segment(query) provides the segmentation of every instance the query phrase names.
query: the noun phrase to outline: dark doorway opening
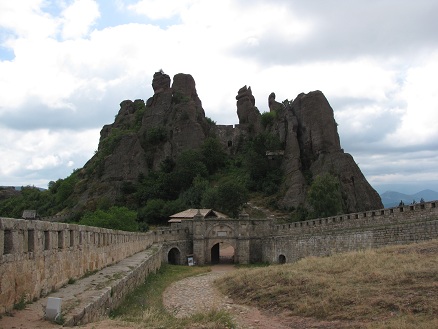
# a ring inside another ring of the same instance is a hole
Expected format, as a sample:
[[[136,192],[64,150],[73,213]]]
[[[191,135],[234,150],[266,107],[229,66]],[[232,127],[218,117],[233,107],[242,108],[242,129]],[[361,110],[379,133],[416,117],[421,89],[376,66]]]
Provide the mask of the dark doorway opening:
[[[234,250],[233,246],[228,243],[221,242],[216,244],[211,248],[211,263],[214,264],[230,264],[234,263]]]
[[[286,262],[286,258],[285,256],[281,254],[278,259],[279,264],[285,264]]]
[[[172,248],[168,253],[168,262],[169,264],[178,265],[180,264],[180,251],[176,248]]]
[[[220,260],[220,244],[218,243],[211,248],[211,263],[214,264],[218,264]]]

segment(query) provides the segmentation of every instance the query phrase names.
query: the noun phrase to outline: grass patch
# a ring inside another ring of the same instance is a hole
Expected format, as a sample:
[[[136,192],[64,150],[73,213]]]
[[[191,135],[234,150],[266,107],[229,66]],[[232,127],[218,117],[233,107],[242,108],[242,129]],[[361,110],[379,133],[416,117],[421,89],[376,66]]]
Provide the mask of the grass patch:
[[[25,309],[27,304],[26,300],[24,296],[22,296],[18,302],[14,304],[13,309],[16,310],[21,310]]]
[[[95,269],[97,270],[90,271],[86,271],[84,275],[83,274],[82,279],[89,277],[92,275],[96,274],[99,270]]]
[[[292,315],[305,316],[325,320],[347,320],[360,321],[374,328],[436,328],[438,323],[437,315],[438,311],[438,241],[398,247],[389,247],[376,250],[369,250],[361,252],[345,253],[323,258],[310,257],[293,264],[277,265],[266,268],[244,269],[233,272],[217,281],[220,289],[239,303],[251,304],[263,309],[284,309]]]
[[[111,313],[111,317],[123,321],[134,322],[142,328],[205,328],[209,329],[230,328],[235,327],[229,314],[224,311],[212,311],[205,314],[201,313],[182,319],[178,319],[166,311],[162,302],[162,296],[164,291],[171,283],[187,277],[204,273],[210,271],[210,267],[192,267],[164,264],[156,274],[150,273],[144,283],[127,296],[121,305]]]

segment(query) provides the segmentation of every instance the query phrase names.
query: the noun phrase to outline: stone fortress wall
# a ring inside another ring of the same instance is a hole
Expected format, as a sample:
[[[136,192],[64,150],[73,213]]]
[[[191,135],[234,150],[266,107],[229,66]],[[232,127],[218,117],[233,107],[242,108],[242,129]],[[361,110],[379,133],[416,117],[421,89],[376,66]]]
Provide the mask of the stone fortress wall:
[[[127,232],[72,224],[58,223],[36,220],[29,220],[5,218],[0,218],[0,314],[10,311],[18,303],[23,300],[29,302],[44,296],[58,289],[73,279],[77,279],[120,261],[139,252],[149,248],[155,244],[162,245],[164,241],[172,241],[187,240],[184,230],[166,231],[155,231],[144,233]],[[159,268],[164,258],[160,256]]]
[[[208,255],[213,244],[225,240],[235,247],[236,261],[243,263],[255,261],[262,261],[271,263],[292,262],[307,256],[324,256],[339,252],[376,248],[388,245],[413,243],[438,238],[438,201],[429,202],[386,209],[334,216],[287,224],[275,225],[270,221],[241,218],[242,223],[227,224],[227,220],[216,220],[188,221],[183,225],[159,229],[145,233],[134,233],[70,224],[31,220],[0,218],[0,313],[9,312],[20,300],[33,301],[67,284],[70,279],[77,279],[87,274],[116,263],[136,253],[155,246],[160,254],[158,264],[155,257],[154,269],[169,261],[171,253],[177,264],[185,264],[189,255],[204,254],[208,263]],[[224,233],[229,229],[222,229],[221,224],[230,228],[230,233]]]
[[[434,239],[438,239],[438,201],[434,201],[378,210],[334,216],[327,218],[322,218],[280,225],[275,225],[272,229],[271,236],[266,238],[263,243],[263,260],[270,263],[277,263],[281,259],[287,262],[293,262],[307,256],[327,256],[335,253],[361,250],[399,244],[407,244]]]

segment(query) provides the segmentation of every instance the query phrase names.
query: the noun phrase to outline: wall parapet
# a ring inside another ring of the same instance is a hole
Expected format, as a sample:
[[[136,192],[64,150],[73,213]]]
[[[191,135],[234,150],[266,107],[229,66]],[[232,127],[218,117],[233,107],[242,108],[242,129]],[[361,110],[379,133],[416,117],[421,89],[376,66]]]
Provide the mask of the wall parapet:
[[[336,253],[384,247],[389,245],[406,244],[430,240],[438,238],[438,201],[427,202],[384,209],[334,216],[287,224],[271,226],[271,234],[263,240],[263,260],[271,263],[285,262],[293,262],[307,256],[326,256]]]
[[[415,222],[429,219],[435,215],[438,217],[438,201],[429,201],[431,202],[418,203],[410,205],[374,210],[339,215],[284,224],[277,224],[272,227],[272,235],[283,235],[289,233],[294,234],[298,234],[309,230],[313,231],[318,230],[332,230],[362,227],[374,227],[377,225],[392,225],[400,223]]]
[[[57,223],[35,220],[29,220],[6,218],[0,218],[0,314],[11,310],[15,304],[22,300],[32,301],[47,295],[65,285],[69,280],[78,278],[115,263],[149,247],[155,242],[154,232],[141,233],[120,231],[73,224]]]

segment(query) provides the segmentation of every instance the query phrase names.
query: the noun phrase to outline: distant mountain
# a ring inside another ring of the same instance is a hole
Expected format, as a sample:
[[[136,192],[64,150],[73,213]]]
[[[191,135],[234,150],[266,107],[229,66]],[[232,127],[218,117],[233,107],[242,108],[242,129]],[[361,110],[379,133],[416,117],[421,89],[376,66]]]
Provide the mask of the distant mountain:
[[[8,199],[9,198],[19,195],[20,192],[15,189],[14,187],[10,186],[0,186],[0,200]]]
[[[427,189],[412,195],[412,196],[418,199],[424,198],[423,199],[426,201],[431,201],[438,200],[438,192],[428,189]]]
[[[414,202],[418,202],[422,199],[425,201],[429,201],[438,200],[438,192],[428,189],[421,191],[411,195],[406,194],[393,191],[386,191],[380,195],[384,206],[386,208],[394,207],[399,205],[401,200],[406,204],[410,204]]]
[[[0,189],[15,189],[17,191],[21,191],[23,187],[33,187],[39,189],[40,191],[44,191],[48,189],[44,188],[42,188],[28,185],[26,186],[0,186]]]

